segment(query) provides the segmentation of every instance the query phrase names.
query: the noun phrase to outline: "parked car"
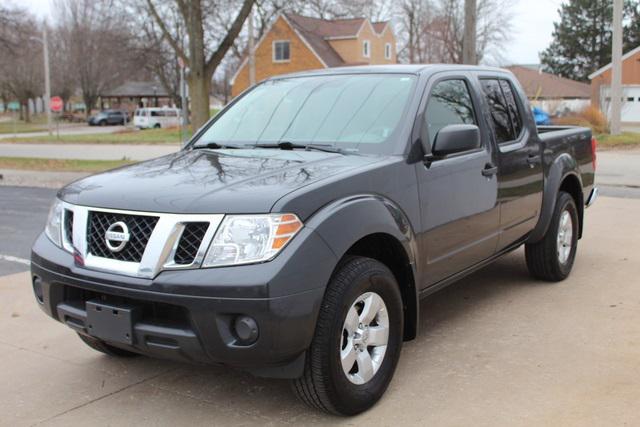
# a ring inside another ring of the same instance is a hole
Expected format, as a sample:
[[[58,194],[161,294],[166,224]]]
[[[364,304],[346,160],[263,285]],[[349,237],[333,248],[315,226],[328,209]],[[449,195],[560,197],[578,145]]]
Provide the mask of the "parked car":
[[[150,128],[161,128],[178,127],[180,124],[180,109],[163,107],[164,108],[140,108],[135,111],[134,120],[133,122],[135,126],[141,129]]]
[[[122,110],[110,110],[101,111],[88,119],[88,124],[91,126],[125,125],[129,120],[127,112]]]
[[[512,73],[496,68],[444,65],[399,65],[380,67],[346,67],[273,78],[251,88],[209,121],[180,152],[86,178],[62,188],[52,207],[45,230],[33,245],[31,264],[33,287],[38,304],[48,315],[72,328],[89,347],[113,356],[149,355],[199,363],[215,363],[240,368],[261,376],[290,379],[298,396],[310,406],[336,414],[353,415],[368,409],[383,395],[393,376],[403,343],[418,334],[420,300],[523,245],[528,269],[535,278],[557,283],[570,275],[584,227],[584,210],[598,197],[594,182],[596,164],[595,141],[587,127],[536,127],[527,98]]]

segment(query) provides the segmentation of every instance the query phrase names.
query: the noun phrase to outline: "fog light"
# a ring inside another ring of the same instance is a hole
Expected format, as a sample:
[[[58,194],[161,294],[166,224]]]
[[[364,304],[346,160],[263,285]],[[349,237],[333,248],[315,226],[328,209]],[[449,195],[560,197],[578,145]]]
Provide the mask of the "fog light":
[[[240,343],[246,345],[254,343],[257,339],[259,334],[258,326],[255,320],[249,316],[241,315],[236,318],[234,323],[234,327],[235,333]]]
[[[43,293],[42,282],[40,278],[36,276],[34,276],[32,280],[33,290],[36,297],[36,298],[40,304],[44,303]]]

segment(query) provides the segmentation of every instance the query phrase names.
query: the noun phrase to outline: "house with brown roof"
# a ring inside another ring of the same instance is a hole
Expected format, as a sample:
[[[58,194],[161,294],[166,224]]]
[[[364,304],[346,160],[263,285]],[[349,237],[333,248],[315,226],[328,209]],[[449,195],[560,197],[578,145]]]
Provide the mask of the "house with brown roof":
[[[326,20],[308,17],[290,13],[282,13],[274,21],[272,25],[257,43],[255,49],[255,70],[257,82],[276,75],[315,69],[352,65],[387,64],[396,63],[396,39],[389,22],[372,22],[366,18]],[[249,87],[249,65],[247,57],[242,63],[232,79],[232,96],[236,96]]]
[[[590,105],[590,88],[588,84],[561,77],[553,74],[542,71],[539,65],[514,65],[507,68],[514,74],[522,86],[526,94],[532,105],[537,106],[552,115],[561,115],[570,112],[577,112],[582,110]]]
[[[623,93],[621,111],[621,122],[624,124],[632,124],[637,125],[640,121],[640,45],[622,56],[622,89]],[[597,105],[608,117],[610,110],[610,100],[611,102],[610,90],[612,74],[611,62],[593,73],[588,77],[591,81],[591,97],[593,105]]]

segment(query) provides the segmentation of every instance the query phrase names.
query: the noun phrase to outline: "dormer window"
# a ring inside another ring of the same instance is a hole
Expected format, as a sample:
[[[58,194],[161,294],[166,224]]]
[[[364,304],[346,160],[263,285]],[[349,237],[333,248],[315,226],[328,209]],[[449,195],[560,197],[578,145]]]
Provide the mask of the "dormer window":
[[[392,56],[391,45],[390,43],[386,43],[384,53],[385,51],[385,59],[390,60]]]
[[[363,57],[368,58],[370,57],[370,41],[368,40],[364,40],[363,42],[363,46],[362,51]]]
[[[290,62],[290,40],[279,40],[273,42],[273,62]]]

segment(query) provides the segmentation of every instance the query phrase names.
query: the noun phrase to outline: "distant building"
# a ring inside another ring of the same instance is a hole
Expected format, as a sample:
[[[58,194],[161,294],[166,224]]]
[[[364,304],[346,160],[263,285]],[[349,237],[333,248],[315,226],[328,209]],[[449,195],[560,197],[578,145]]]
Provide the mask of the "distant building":
[[[272,25],[257,43],[255,49],[256,82],[275,75],[314,69],[354,65],[385,64],[396,63],[396,39],[389,22],[371,22],[365,18],[326,20],[307,17],[290,13],[282,13],[277,17]],[[249,72],[248,59],[245,59],[232,79],[232,96],[236,96],[249,87]]]
[[[539,107],[548,113],[555,116],[579,111],[589,106],[591,91],[589,85],[584,83],[565,78],[541,71],[541,65],[514,65],[507,68],[514,74],[523,87],[527,96],[532,104]]]
[[[101,110],[107,108],[114,108],[123,109],[132,112],[137,108],[145,107],[172,106],[172,101],[168,93],[161,84],[151,81],[130,81],[110,90],[106,90],[99,94],[99,105]]]
[[[625,124],[640,124],[640,46],[639,46],[623,55],[622,60],[622,76],[623,94],[621,114],[621,121]],[[612,69],[611,62],[593,73],[588,77],[591,81],[591,97],[593,105],[597,105],[608,117],[610,112],[610,100],[611,102],[610,90]]]

